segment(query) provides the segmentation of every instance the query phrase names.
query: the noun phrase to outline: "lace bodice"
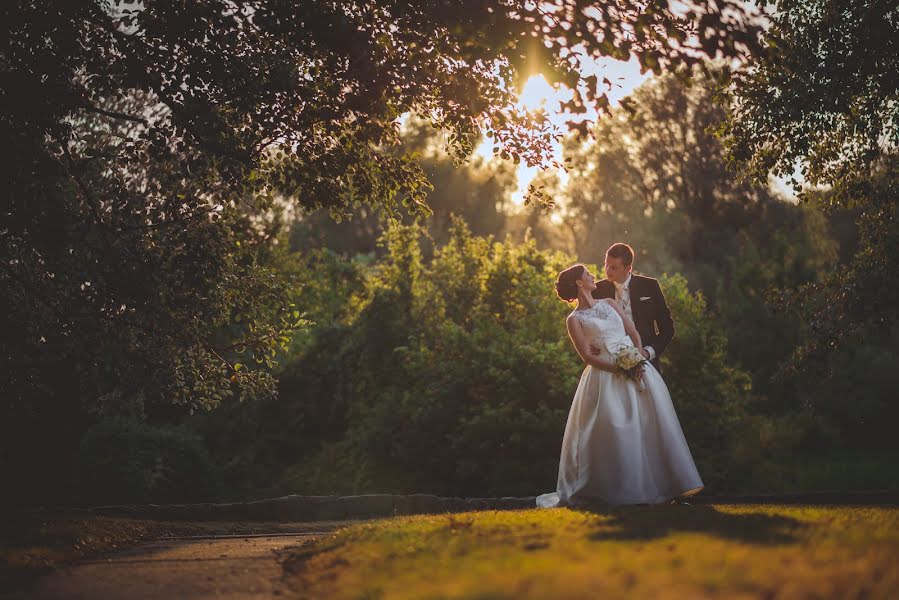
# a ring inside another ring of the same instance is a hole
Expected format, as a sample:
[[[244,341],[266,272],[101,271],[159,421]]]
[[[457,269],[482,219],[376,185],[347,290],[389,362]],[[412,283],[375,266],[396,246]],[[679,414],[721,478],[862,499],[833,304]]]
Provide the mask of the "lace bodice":
[[[626,334],[623,321],[616,310],[605,300],[598,300],[591,308],[573,311],[572,315],[579,320],[586,334],[587,342],[604,350],[602,357],[608,359],[612,357],[624,346],[634,346],[631,338]]]

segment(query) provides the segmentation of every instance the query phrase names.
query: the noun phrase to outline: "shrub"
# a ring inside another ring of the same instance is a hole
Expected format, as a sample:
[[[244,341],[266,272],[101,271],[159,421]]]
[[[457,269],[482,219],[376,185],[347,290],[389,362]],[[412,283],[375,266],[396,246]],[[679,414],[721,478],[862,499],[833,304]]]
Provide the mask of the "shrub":
[[[181,427],[173,426],[157,427],[131,420],[115,418],[100,422],[86,433],[76,454],[71,483],[74,499],[80,503],[147,503],[207,501],[217,497],[215,468],[199,436]]]

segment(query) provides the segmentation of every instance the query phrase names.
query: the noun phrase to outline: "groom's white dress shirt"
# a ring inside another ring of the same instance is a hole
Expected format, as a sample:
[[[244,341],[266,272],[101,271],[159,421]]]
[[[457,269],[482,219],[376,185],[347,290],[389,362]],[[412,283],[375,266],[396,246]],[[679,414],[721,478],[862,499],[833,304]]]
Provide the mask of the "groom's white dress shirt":
[[[613,282],[616,290],[616,299],[629,319],[633,322],[633,316],[629,286],[631,281],[632,274],[629,274],[626,280],[621,284]],[[650,346],[645,346],[644,348],[649,354],[649,359],[652,360],[655,358],[655,350]]]

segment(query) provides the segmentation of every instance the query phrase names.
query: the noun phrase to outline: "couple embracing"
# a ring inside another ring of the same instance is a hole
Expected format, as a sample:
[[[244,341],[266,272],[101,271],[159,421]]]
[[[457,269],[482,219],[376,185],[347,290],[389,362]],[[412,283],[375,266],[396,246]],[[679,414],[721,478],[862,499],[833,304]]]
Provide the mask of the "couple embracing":
[[[568,332],[576,351],[586,365],[573,399],[563,438],[556,492],[540,495],[536,502],[539,507],[572,506],[580,504],[601,504],[611,506],[664,503],[697,493],[704,487],[685,439],[667,388],[659,372],[659,358],[674,336],[674,325],[657,280],[632,274],[634,254],[630,246],[617,242],[608,249],[605,259],[606,279],[598,282],[584,265],[577,264],[559,273],[555,289],[560,299],[577,304],[566,320]]]

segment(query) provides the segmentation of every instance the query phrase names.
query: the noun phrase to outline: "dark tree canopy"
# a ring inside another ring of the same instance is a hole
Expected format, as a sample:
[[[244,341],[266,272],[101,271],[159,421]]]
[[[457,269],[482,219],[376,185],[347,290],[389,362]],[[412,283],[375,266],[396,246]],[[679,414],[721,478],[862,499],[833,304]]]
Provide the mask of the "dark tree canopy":
[[[214,161],[222,181],[249,186],[256,193],[287,193],[304,207],[325,206],[340,212],[359,199],[391,209],[399,196],[424,212],[421,171],[402,154],[396,154],[396,118],[411,110],[453,133],[449,145],[463,153],[480,130],[497,139],[499,150],[533,164],[548,162],[551,132],[545,116],[523,114],[510,108],[518,81],[536,70],[579,91],[568,107],[577,113],[588,103],[601,107],[608,105],[602,83],[578,70],[584,57],[639,58],[644,68],[658,72],[695,63],[704,55],[739,57],[754,45],[756,30],[745,22],[738,3],[702,1],[688,14],[677,16],[666,3],[619,0],[615,2],[355,2],[215,1],[184,3],[147,2],[137,9],[128,3],[83,0],[64,3],[17,2],[2,15],[12,35],[4,58],[5,110],[37,130],[63,130],[66,116],[92,114],[146,125],[141,137],[152,137],[159,146],[202,150],[202,160]],[[122,108],[136,93],[159,111],[151,118],[142,107]]]
[[[800,318],[808,323],[809,341],[797,354],[798,365],[810,369],[819,378],[834,350],[859,337],[885,337],[899,317],[899,289],[895,275],[899,268],[899,203],[896,189],[899,140],[899,5],[893,0],[829,0],[799,1],[774,1],[770,27],[766,33],[766,50],[751,70],[735,76],[732,110],[724,132],[730,155],[754,177],[766,178],[770,172],[791,177],[797,167],[812,191],[801,191],[801,181],[795,182],[801,198],[813,199],[826,208],[856,211],[861,243],[854,258],[833,271],[827,281],[798,293],[786,291],[786,304],[801,309]],[[826,194],[814,189],[817,185],[826,188]]]
[[[734,157],[750,167],[751,174],[764,179],[769,172],[791,177],[798,163],[802,176],[811,184],[838,185],[867,176],[869,167],[886,152],[894,152],[899,146],[899,5],[893,0],[788,0],[768,2],[773,8],[770,27],[765,35],[766,50],[751,69],[737,75],[731,119],[726,131],[730,149]]]

